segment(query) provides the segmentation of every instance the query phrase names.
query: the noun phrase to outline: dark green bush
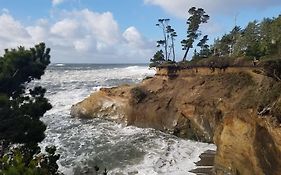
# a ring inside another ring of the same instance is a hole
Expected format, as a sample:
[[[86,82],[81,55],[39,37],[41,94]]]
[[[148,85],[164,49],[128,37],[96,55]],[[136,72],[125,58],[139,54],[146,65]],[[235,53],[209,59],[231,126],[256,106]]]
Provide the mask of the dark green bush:
[[[136,88],[132,88],[130,92],[131,92],[132,97],[132,101],[131,102],[136,104],[140,103],[143,99],[145,99],[147,95],[147,91],[146,91],[143,89],[139,87],[134,87]]]
[[[38,145],[45,137],[44,131],[46,130],[46,126],[40,119],[44,115],[46,111],[50,110],[52,106],[44,96],[46,91],[47,90],[39,86],[35,87],[29,87],[28,83],[35,79],[40,79],[50,62],[50,48],[46,48],[45,43],[41,43],[32,48],[28,49],[19,46],[17,49],[6,49],[4,55],[0,57],[0,144],[0,175],[54,175],[59,174],[56,162],[59,158],[59,155],[55,155],[55,147],[50,147],[46,148],[46,154],[40,154],[40,149]]]
[[[151,62],[149,66],[150,67],[156,67],[160,65],[165,61],[164,57],[163,52],[161,49],[160,51],[158,51],[154,54],[153,58],[150,59],[150,63]]]
[[[0,175],[59,175],[62,173],[58,172],[58,166],[56,162],[59,158],[60,156],[59,154],[55,154],[56,150],[56,146],[49,146],[45,148],[46,153],[34,155],[32,159],[28,160],[27,161],[24,152],[21,147],[13,148],[5,154],[0,158]]]
[[[271,60],[267,60],[262,63],[262,66],[266,75],[273,78],[278,81],[281,81],[281,59],[269,59]]]

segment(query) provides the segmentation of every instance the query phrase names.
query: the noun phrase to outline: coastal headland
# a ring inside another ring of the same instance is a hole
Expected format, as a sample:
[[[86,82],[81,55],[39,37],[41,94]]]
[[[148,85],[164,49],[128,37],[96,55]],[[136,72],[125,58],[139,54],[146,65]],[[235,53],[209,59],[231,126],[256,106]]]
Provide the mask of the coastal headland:
[[[153,128],[185,138],[204,142],[215,143],[217,147],[214,163],[214,170],[215,174],[238,174],[242,175],[253,174],[259,175],[266,174],[278,175],[281,171],[281,99],[280,95],[281,89],[281,83],[270,77],[266,76],[261,67],[229,67],[225,70],[221,69],[211,69],[206,67],[188,68],[179,70],[172,67],[158,68],[154,77],[148,77],[138,84],[134,85],[123,85],[118,87],[108,88],[103,88],[98,91],[93,93],[86,99],[72,106],[71,113],[72,117],[88,118],[101,117],[109,120],[136,126]]]

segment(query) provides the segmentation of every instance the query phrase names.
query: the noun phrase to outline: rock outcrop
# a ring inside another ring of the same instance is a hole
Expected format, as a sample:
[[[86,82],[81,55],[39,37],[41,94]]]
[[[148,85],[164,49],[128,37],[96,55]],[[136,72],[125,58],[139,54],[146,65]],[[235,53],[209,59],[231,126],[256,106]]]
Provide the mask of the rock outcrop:
[[[152,78],[144,80],[140,84],[131,86],[126,85],[113,88],[103,89],[94,93],[86,99],[72,107],[71,112],[72,116],[85,118],[102,117],[111,120],[141,127],[150,127],[182,137],[209,142],[214,142],[217,146],[217,154],[215,158],[215,170],[217,174],[271,174],[276,175],[281,174],[281,129],[280,125],[281,117],[281,100],[280,96],[281,88],[281,84],[270,78],[262,75],[262,71],[252,68],[229,68],[225,71],[220,70],[212,71],[207,68],[178,70],[162,69],[157,71],[156,75]]]

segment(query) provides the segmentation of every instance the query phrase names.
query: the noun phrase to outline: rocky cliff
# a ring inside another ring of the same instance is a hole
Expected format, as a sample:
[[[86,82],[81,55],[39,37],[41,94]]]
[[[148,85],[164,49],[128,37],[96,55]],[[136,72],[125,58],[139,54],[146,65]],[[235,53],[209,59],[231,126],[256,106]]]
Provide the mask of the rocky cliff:
[[[212,70],[205,68],[178,70],[171,68],[157,70],[157,74],[154,77],[144,80],[140,84],[131,86],[126,85],[118,87],[103,89],[92,94],[88,98],[77,104],[72,106],[71,115],[75,117],[91,118],[96,117],[102,117],[111,120],[141,127],[150,127],[182,137],[209,142],[214,142],[217,146],[217,153],[215,159],[216,174],[272,174],[276,175],[281,174],[281,130],[280,126],[281,116],[281,100],[280,96],[281,88],[281,84],[270,78],[263,75],[262,70],[251,68],[229,68],[225,71],[221,70]]]

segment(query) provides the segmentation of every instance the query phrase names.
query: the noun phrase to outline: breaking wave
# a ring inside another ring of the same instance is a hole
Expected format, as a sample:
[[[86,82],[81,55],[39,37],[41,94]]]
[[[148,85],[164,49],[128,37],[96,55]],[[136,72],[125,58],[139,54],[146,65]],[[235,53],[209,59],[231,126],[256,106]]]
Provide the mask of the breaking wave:
[[[109,174],[129,174],[148,175],[169,174],[176,175],[191,174],[187,172],[195,167],[194,161],[199,160],[199,155],[203,152],[210,149],[214,150],[215,146],[213,145],[186,140],[151,129],[143,129],[130,126],[126,126],[100,119],[87,120],[72,118],[69,114],[71,105],[76,103],[82,100],[93,92],[99,90],[100,87],[108,87],[115,86],[126,83],[128,84],[137,83],[147,76],[151,76],[155,74],[155,70],[150,70],[144,65],[67,65],[61,66],[50,66],[40,81],[36,82],[37,85],[41,85],[47,89],[46,96],[54,107],[46,113],[42,120],[47,124],[46,137],[41,144],[42,147],[52,144],[56,145],[61,156],[59,163],[61,171],[68,175],[83,174],[93,174],[95,165],[98,165],[101,169],[106,168],[109,170]]]

